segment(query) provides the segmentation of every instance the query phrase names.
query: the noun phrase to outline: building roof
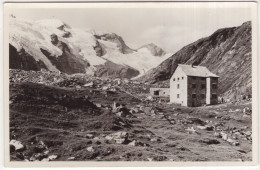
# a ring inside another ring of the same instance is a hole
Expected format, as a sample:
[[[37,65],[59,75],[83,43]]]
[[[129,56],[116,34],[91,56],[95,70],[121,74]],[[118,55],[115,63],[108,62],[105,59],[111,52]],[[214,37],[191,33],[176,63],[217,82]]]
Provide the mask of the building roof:
[[[206,67],[202,66],[186,65],[182,64],[178,64],[178,68],[179,66],[187,76],[205,77],[220,77],[215,74],[209,71]]]

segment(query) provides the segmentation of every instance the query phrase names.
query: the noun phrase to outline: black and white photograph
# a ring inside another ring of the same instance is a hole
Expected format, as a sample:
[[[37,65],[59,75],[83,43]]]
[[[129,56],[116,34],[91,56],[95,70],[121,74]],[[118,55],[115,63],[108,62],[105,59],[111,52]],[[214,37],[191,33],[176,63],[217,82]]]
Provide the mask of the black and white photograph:
[[[99,164],[106,163],[132,163],[142,163],[151,164],[166,163],[173,167],[175,163],[196,163],[200,165],[211,162],[218,164],[233,163],[254,165],[258,159],[258,131],[256,74],[257,64],[257,35],[256,2],[160,2],[93,3],[5,3],[4,8],[4,40],[5,98],[6,105],[4,114],[5,126],[5,160],[10,166],[14,163],[32,165],[36,162],[38,166],[56,163],[60,164],[78,162],[88,167],[88,162]]]

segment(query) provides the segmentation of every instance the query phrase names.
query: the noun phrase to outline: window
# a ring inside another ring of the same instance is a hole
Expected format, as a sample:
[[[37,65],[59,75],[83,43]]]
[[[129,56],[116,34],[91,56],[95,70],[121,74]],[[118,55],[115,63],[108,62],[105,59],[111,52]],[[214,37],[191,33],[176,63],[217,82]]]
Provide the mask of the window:
[[[205,98],[205,94],[201,94],[201,96],[200,94],[201,98]]]
[[[177,84],[177,88],[178,90],[180,86],[178,85],[180,84]]]
[[[212,84],[212,89],[217,89],[217,84]]]
[[[177,98],[180,98],[180,94],[177,94]]]
[[[205,89],[205,84],[201,84],[201,89]]]
[[[184,77],[181,78],[184,79]]]
[[[154,91],[154,95],[159,95],[159,90],[155,90],[157,91]]]
[[[216,94],[212,94],[212,99],[217,99],[217,95]]]
[[[196,94],[192,94],[192,98],[196,98]]]
[[[196,84],[192,84],[192,88],[196,88]]]
[[[179,80],[179,77],[176,79]]]
[[[173,78],[173,81],[175,81],[175,78]]]

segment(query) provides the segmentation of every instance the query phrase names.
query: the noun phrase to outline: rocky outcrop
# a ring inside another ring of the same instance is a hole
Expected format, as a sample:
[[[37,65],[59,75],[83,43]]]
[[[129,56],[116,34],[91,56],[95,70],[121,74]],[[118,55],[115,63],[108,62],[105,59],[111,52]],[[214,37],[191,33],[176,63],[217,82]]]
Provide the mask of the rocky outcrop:
[[[86,68],[90,66],[88,62],[84,60],[72,53],[67,44],[63,42],[58,39],[57,35],[53,34],[51,36],[51,40],[52,44],[56,46],[62,51],[62,55],[58,56],[59,57],[53,56],[46,50],[42,49],[41,48],[42,53],[47,57],[56,68],[62,72],[69,74],[78,73],[84,73],[86,72]]]
[[[252,62],[251,58],[252,52],[251,43],[252,39],[251,30],[251,22],[247,22],[238,27],[226,28],[218,30],[210,36],[199,40],[184,47],[176,53],[169,58],[163,62],[157,67],[151,70],[145,75],[138,79],[144,82],[157,83],[159,84],[166,81],[167,82],[179,64],[193,64],[198,65],[205,66],[212,72],[220,76],[219,81],[219,92],[221,96],[225,96],[226,98],[235,99],[239,96],[245,94],[250,94],[252,85],[252,73],[251,75]]]
[[[147,44],[142,46],[137,50],[143,49],[141,48],[145,48],[149,50],[152,54],[152,55],[157,56],[162,56],[166,54],[166,52],[164,50],[153,43],[149,43],[151,44]]]
[[[68,38],[72,37],[72,35],[68,30],[67,32],[66,28],[71,28],[66,24],[64,24],[60,26],[56,29],[58,29],[64,32],[62,36],[64,38]]]
[[[138,71],[128,66],[124,66],[113,63],[114,62],[107,61],[104,65],[100,65],[96,66],[95,76],[100,77],[120,78],[131,78],[136,76],[140,73]]]
[[[124,54],[126,54],[133,53],[134,51],[134,50],[128,47],[125,43],[121,36],[116,35],[118,34],[112,33],[105,33],[107,34],[95,35],[94,35],[97,39],[107,41],[109,41],[117,44],[117,48],[118,47],[120,52]]]
[[[98,41],[96,41],[96,46],[94,48],[95,52],[96,50],[96,55],[100,57],[106,54],[106,51],[103,45],[103,44]]]

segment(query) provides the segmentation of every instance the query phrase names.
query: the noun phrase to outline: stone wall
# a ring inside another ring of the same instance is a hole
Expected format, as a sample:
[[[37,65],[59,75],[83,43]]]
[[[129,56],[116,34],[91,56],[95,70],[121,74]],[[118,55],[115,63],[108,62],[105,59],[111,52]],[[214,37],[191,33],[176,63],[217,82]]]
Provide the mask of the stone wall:
[[[206,104],[206,78],[202,77],[194,77],[188,76],[188,102],[187,106],[192,107],[201,106]]]

